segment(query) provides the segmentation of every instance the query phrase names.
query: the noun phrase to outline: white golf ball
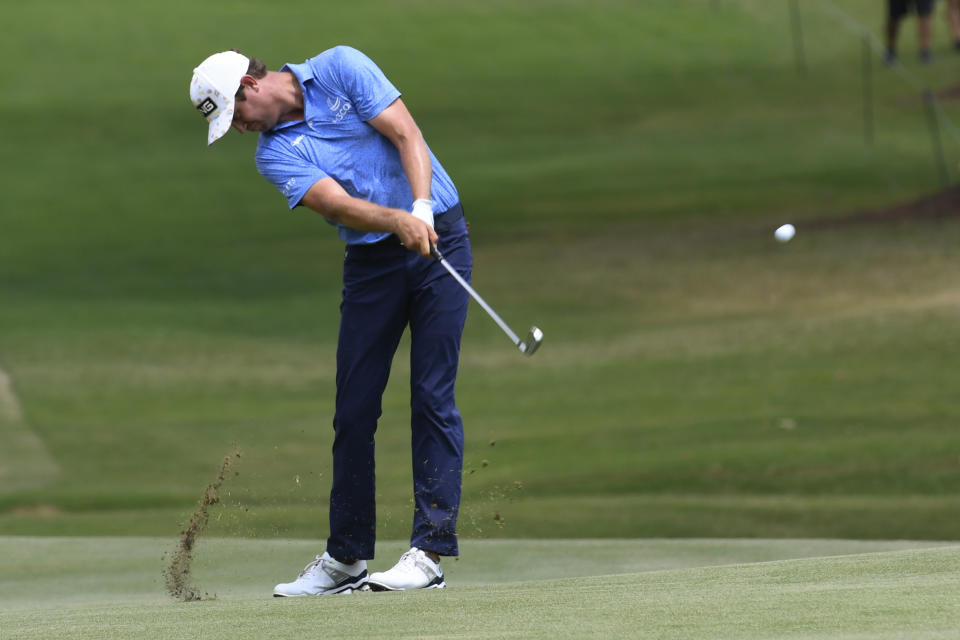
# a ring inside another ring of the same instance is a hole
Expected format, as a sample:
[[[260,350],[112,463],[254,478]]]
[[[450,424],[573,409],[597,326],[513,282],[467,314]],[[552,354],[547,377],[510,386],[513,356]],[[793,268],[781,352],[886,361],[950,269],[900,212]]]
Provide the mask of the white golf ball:
[[[778,242],[785,243],[791,240],[794,236],[796,232],[794,225],[790,224],[784,224],[776,229],[774,236]]]

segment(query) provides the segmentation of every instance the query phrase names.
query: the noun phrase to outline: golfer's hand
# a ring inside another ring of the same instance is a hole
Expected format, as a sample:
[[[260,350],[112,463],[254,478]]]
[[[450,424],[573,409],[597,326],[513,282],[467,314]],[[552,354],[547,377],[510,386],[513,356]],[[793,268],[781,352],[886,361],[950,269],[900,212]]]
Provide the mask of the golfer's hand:
[[[438,235],[433,228],[422,220],[404,212],[404,214],[397,217],[395,233],[409,250],[415,251],[425,257],[431,258],[430,245],[438,243]]]

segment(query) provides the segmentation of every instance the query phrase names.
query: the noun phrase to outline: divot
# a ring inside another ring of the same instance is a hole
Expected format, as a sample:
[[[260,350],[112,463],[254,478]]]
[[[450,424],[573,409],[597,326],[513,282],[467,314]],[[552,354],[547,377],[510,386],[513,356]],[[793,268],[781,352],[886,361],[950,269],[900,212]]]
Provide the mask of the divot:
[[[168,592],[173,598],[186,602],[216,598],[209,594],[201,592],[197,587],[190,585],[194,545],[209,523],[209,507],[220,503],[219,491],[226,478],[233,459],[241,456],[239,449],[235,449],[232,453],[226,456],[223,460],[216,480],[207,487],[188,523],[181,532],[178,545],[171,558],[170,566],[163,570],[164,581]]]

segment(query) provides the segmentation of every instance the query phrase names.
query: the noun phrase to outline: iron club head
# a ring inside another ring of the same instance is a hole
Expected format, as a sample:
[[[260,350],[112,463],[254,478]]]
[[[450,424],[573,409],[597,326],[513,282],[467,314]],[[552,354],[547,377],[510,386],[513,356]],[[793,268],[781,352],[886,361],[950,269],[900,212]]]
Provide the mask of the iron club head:
[[[530,330],[525,341],[519,345],[521,352],[530,357],[539,347],[543,338],[543,332],[534,325]]]
[[[507,335],[523,354],[530,356],[539,348],[543,338],[543,333],[537,326],[532,326],[524,343],[500,317],[445,259],[435,245],[430,244],[431,254],[486,312]]]

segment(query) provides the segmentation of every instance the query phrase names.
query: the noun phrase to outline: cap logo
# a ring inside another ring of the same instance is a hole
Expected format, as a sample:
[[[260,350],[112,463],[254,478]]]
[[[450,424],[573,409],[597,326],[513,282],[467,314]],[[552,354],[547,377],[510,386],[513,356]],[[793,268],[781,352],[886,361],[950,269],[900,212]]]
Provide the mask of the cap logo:
[[[197,105],[197,108],[204,117],[209,117],[213,113],[219,108],[217,104],[211,98],[207,97],[201,103]]]

